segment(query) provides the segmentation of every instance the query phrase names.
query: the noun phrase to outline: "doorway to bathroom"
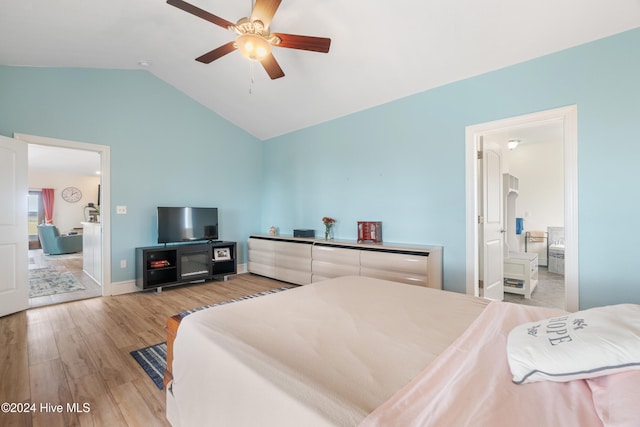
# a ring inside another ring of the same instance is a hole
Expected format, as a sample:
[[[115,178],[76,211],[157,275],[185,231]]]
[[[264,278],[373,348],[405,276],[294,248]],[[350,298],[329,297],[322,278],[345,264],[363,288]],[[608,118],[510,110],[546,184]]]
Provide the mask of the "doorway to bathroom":
[[[531,135],[537,131],[541,132],[547,127],[552,128],[557,126],[555,131],[561,139],[554,147],[562,153],[559,161],[561,172],[552,179],[554,188],[560,189],[560,206],[565,245],[564,274],[564,308],[574,312],[578,307],[577,184],[577,106],[571,106],[467,127],[466,139],[467,249],[467,293],[480,295],[482,282],[480,259],[487,265],[487,257],[479,243],[479,223],[482,218],[482,207],[479,188],[483,186],[481,169],[478,162],[480,142],[487,139],[499,139],[504,146],[501,151],[506,162],[509,155],[508,143],[509,139],[521,139],[520,153],[525,161],[532,161],[533,150],[544,152],[544,144],[524,143],[525,137],[516,134],[524,135],[526,130]],[[545,236],[547,225],[558,226],[553,220],[545,219],[545,215],[538,211],[539,202],[533,201],[539,196],[530,194],[529,201],[525,199],[518,217],[522,218],[536,237],[540,231]],[[544,267],[548,266],[547,244],[536,239],[527,248],[527,252],[540,251],[542,262],[536,261]],[[503,258],[509,246],[505,245],[505,250],[497,252],[498,256],[489,256],[493,271],[498,269],[504,278]],[[549,171],[549,161],[535,161],[539,165],[530,172],[541,176],[532,181],[536,185],[548,178],[542,176],[544,171]],[[533,247],[538,243],[542,243],[542,249]],[[524,235],[520,240],[520,244],[524,246]],[[501,172],[509,170],[501,165]],[[525,249],[518,245],[518,250]],[[563,176],[560,180],[556,176]],[[535,279],[540,280],[540,275]]]

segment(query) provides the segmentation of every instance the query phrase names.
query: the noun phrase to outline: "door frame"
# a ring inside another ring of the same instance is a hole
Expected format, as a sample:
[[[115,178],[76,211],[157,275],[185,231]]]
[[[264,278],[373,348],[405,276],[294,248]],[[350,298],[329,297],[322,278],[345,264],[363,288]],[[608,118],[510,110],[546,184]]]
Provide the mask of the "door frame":
[[[110,146],[67,140],[24,134],[14,133],[14,138],[30,144],[44,145],[96,152],[100,155],[101,181],[101,199],[100,220],[102,231],[102,276],[101,291],[103,296],[110,295],[111,281],[111,259],[110,204]]]
[[[466,175],[465,182],[466,204],[466,294],[479,295],[478,283],[479,279],[478,264],[479,256],[478,239],[478,193],[477,140],[481,135],[519,126],[530,125],[559,120],[563,121],[564,183],[564,219],[566,250],[565,255],[565,309],[572,312],[579,310],[579,283],[578,208],[577,105],[570,106],[483,123],[465,127],[465,163]]]

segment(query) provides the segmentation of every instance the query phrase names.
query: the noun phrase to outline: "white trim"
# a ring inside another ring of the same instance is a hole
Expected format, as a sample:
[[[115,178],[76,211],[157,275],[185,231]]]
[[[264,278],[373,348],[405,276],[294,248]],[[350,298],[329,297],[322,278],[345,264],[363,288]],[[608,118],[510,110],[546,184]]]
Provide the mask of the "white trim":
[[[96,152],[100,154],[101,170],[101,206],[100,219],[102,227],[102,295],[109,295],[113,294],[111,288],[111,243],[110,220],[110,146],[95,144],[24,134],[14,133],[14,138],[30,144],[34,144],[54,146]]]
[[[532,124],[539,124],[550,121],[562,120],[564,131],[564,162],[565,178],[564,182],[565,200],[564,210],[565,220],[565,240],[566,244],[565,261],[565,294],[566,311],[579,311],[579,295],[578,212],[577,115],[577,105],[572,105],[555,109],[474,125],[466,127],[465,157],[466,177],[465,183],[466,201],[466,293],[478,295],[478,235],[477,176],[476,143],[479,136],[513,127]]]
[[[465,182],[466,204],[466,215],[465,219],[466,227],[466,265],[465,269],[466,273],[466,293],[472,295],[479,296],[478,284],[479,278],[479,273],[478,269],[479,261],[478,240],[479,242],[477,220],[479,214],[477,178],[478,171],[477,162],[478,143],[480,136],[474,127],[466,127],[465,146],[465,165],[466,177]]]
[[[569,245],[565,257],[565,274],[566,310],[573,312],[579,310],[579,242],[578,187],[578,135],[577,106],[568,107],[564,117],[564,162],[565,178],[564,182],[565,200],[565,240]]]
[[[136,287],[136,283],[134,279],[129,281],[126,281],[111,283],[109,287],[108,292],[104,289],[103,296],[112,295],[118,295],[137,292],[141,290]]]

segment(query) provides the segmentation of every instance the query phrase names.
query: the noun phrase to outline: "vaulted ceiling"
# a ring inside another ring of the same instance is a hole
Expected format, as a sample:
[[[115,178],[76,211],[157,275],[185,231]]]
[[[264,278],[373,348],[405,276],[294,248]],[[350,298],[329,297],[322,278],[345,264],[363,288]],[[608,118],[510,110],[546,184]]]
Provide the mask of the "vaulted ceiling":
[[[163,0],[3,0],[0,4],[0,65],[126,69],[145,69],[259,139],[267,139],[436,87],[631,29],[640,27],[640,0],[536,0],[400,0],[396,1],[344,0],[283,0],[271,23],[272,32],[328,37],[333,40],[328,54],[274,47],[274,54],[285,74],[283,78],[271,81],[259,64],[248,61],[235,51],[207,65],[193,59],[234,39],[234,33],[169,5]],[[252,7],[252,0],[192,0],[191,4],[232,22],[249,15]]]

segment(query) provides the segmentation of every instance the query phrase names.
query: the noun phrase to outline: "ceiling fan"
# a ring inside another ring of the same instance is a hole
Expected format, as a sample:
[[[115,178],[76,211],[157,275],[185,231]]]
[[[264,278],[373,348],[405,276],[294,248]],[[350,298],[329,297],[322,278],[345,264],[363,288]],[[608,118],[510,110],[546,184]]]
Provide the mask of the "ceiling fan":
[[[182,0],[167,0],[167,3],[237,34],[236,40],[223,45],[200,56],[195,60],[207,64],[237,49],[248,59],[260,62],[271,79],[283,78],[284,73],[272,53],[273,46],[326,53],[329,51],[331,39],[327,38],[287,34],[277,33],[270,33],[270,23],[282,0],[256,0],[250,17],[241,18],[236,24],[219,17]]]

